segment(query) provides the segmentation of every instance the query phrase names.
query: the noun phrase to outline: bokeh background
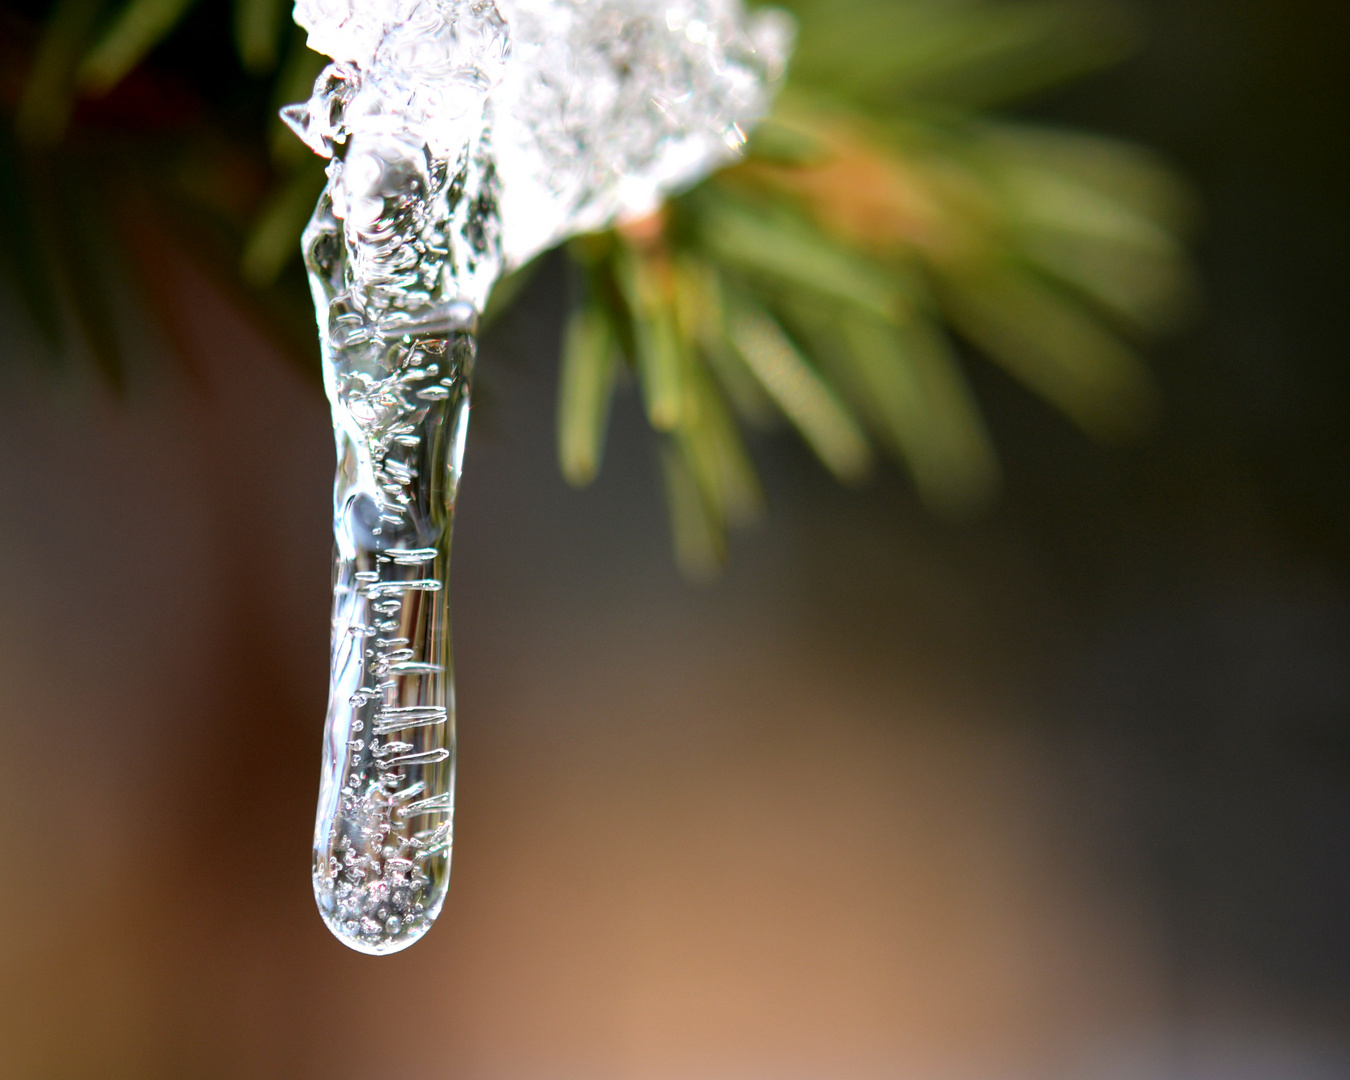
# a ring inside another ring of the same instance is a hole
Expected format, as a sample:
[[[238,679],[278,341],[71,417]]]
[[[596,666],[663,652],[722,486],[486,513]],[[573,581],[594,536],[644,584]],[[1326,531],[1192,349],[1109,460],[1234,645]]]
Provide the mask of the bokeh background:
[[[409,952],[375,960],[342,949],[315,915],[307,870],[326,679],[331,445],[323,397],[162,227],[145,234],[187,328],[177,350],[146,329],[120,396],[79,366],[55,376],[24,359],[33,346],[9,311],[0,378],[0,1075],[17,1078],[463,1078],[467,1080],[875,1080],[1327,1080],[1350,1075],[1350,430],[1345,335],[1347,12],[1329,0],[1159,0],[1143,5],[1151,34],[1134,60],[1033,105],[1032,114],[1136,138],[1161,149],[1191,177],[1203,200],[1204,307],[1189,329],[1153,353],[1164,413],[1143,445],[1103,450],[987,364],[971,368],[1007,474],[1000,504],[973,525],[935,522],[895,472],[845,492],[786,434],[754,443],[771,502],[768,522],[734,542],[727,572],[707,586],[685,583],[671,560],[655,452],[631,386],[620,393],[601,479],[580,493],[562,483],[552,454],[556,343],[567,291],[559,263],[549,265],[485,342],[459,515],[453,589],[460,699],[460,800],[451,894],[435,931]]]

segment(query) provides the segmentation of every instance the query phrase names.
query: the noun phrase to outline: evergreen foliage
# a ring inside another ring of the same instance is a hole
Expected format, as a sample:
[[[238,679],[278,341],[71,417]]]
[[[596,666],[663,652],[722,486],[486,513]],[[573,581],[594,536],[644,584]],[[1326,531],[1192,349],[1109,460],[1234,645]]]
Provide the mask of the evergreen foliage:
[[[636,378],[650,425],[659,434],[677,555],[686,572],[704,574],[723,561],[727,528],[755,518],[763,500],[743,432],[779,423],[791,425],[829,471],[846,484],[864,479],[880,455],[904,464],[920,497],[938,513],[961,516],[980,509],[997,488],[998,460],[963,369],[971,352],[997,363],[1096,438],[1127,438],[1147,421],[1155,392],[1137,349],[1176,321],[1192,292],[1183,239],[1190,213],[1185,187],[1143,148],[999,116],[998,110],[1127,55],[1139,31],[1123,9],[1093,0],[787,0],[799,24],[798,46],[774,114],[753,134],[746,157],[646,218],[566,245],[582,286],[563,337],[557,435],[560,468],[571,483],[587,484],[600,469],[611,396],[624,371]],[[59,0],[47,9],[1,14],[0,267],[54,357],[81,345],[115,384],[124,370],[106,269],[111,261],[131,269],[155,308],[154,272],[137,253],[137,224],[166,207],[249,301],[305,355],[313,356],[310,307],[298,259],[300,234],[323,184],[322,163],[280,125],[275,109],[305,97],[324,59],[306,49],[281,0],[133,0]],[[529,268],[499,283],[488,316],[507,305]],[[97,221],[94,206],[116,208]]]

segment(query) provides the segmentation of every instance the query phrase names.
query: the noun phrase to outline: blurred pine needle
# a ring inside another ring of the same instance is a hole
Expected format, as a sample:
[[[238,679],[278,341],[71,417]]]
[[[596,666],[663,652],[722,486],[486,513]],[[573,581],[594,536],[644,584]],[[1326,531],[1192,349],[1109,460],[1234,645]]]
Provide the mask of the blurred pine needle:
[[[773,115],[754,132],[745,157],[648,217],[567,244],[581,286],[562,341],[557,423],[558,460],[568,482],[586,485],[600,470],[611,400],[625,372],[635,378],[649,423],[658,434],[678,563],[694,577],[712,573],[725,558],[727,529],[759,516],[764,501],[744,433],[781,422],[795,430],[824,466],[844,484],[865,479],[881,454],[904,465],[920,498],[938,513],[959,517],[981,509],[997,490],[999,468],[957,342],[996,363],[1097,439],[1129,438],[1147,423],[1156,392],[1138,350],[1184,315],[1194,287],[1184,241],[1192,211],[1186,187],[1147,151],[1112,139],[999,118],[996,110],[1126,56],[1139,38],[1128,8],[1096,0],[784,0],[799,22],[798,46]],[[211,0],[64,0],[57,0],[40,21],[5,14],[0,92],[0,268],[55,356],[79,340],[115,382],[121,377],[118,339],[78,207],[97,204],[81,187],[124,173],[181,209],[218,259],[232,260],[243,290],[302,338],[310,317],[298,261],[299,236],[323,182],[321,163],[275,121],[277,106],[304,98],[323,60],[305,48],[282,0],[235,0],[228,16],[235,53],[230,91],[203,95],[175,120],[175,83],[158,75],[191,67],[202,38],[182,31],[186,20],[213,18]],[[141,124],[99,124],[98,104],[117,102],[154,114]],[[498,284],[488,316],[500,312],[528,276],[529,267]],[[254,103],[241,122],[238,97]]]

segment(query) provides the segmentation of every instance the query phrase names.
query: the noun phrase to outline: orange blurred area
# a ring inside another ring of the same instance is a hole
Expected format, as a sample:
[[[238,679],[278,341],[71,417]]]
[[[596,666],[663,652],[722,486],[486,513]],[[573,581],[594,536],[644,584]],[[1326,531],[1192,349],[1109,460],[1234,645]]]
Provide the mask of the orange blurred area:
[[[461,800],[453,895],[433,936],[408,954],[377,960],[350,954],[328,936],[312,909],[306,867],[324,682],[327,438],[321,402],[182,264],[181,302],[194,310],[205,367],[194,382],[163,379],[122,407],[98,400],[54,410],[36,390],[7,402],[6,456],[29,461],[4,494],[29,525],[6,533],[6,621],[5,795],[9,803],[3,920],[23,929],[6,940],[2,1043],[13,1075],[369,1075],[397,1055],[403,1076],[889,1075],[899,1068],[1002,1076],[1071,1064],[1157,1015],[1162,991],[1155,946],[1139,910],[1088,881],[1053,841],[1054,811],[1044,803],[1045,749],[986,700],[950,700],[912,664],[853,658],[793,586],[773,537],[753,539],[741,574],[706,592],[690,592],[670,571],[653,507],[628,537],[572,505],[531,432],[489,433],[475,448],[463,503],[454,607],[461,646]],[[604,498],[652,499],[639,469],[616,460]],[[513,396],[513,427],[547,416],[547,388],[527,384]]]
[[[538,370],[501,360],[469,458],[455,561],[461,740],[458,840],[449,902],[428,940],[390,959],[351,954],[327,934],[311,904],[307,867],[325,679],[328,443],[323,400],[230,311],[182,257],[165,250],[181,305],[192,313],[198,369],[152,368],[121,403],[87,385],[78,403],[55,404],[49,389],[11,379],[3,406],[4,489],[3,708],[6,889],[0,895],[0,1040],[6,1076],[537,1077],[1332,1077],[1348,1061],[1324,1026],[1265,1008],[1250,982],[1180,991],[1172,942],[1147,880],[1074,821],[1073,749],[1057,728],[1034,721],[1025,664],[1068,647],[1045,627],[1012,644],[995,632],[1005,607],[1020,618],[1046,602],[1043,582],[1013,559],[964,573],[940,527],[909,528],[898,560],[883,517],[806,482],[774,527],[746,539],[721,583],[692,590],[670,569],[650,452],[631,401],[622,402],[603,480],[582,495],[564,488],[548,455],[551,386]],[[1296,1071],[1231,1073],[1212,1068],[1253,1053]],[[515,334],[556,317],[545,297],[528,302]]]

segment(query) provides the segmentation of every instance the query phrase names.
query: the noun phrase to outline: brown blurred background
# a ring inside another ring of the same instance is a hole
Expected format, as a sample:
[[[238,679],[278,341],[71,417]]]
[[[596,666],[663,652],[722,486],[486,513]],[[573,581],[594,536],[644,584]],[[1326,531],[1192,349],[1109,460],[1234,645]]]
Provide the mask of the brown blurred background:
[[[460,803],[451,894],[435,931],[407,953],[378,959],[347,952],[313,911],[307,868],[326,681],[331,443],[322,393],[266,343],[165,233],[152,237],[188,326],[190,364],[148,333],[121,400],[92,376],[35,374],[15,329],[0,376],[0,861],[0,1076],[20,1078],[463,1078],[467,1080],[874,1080],[1314,1080],[1350,1076],[1350,465],[1345,348],[1346,12],[1327,1],[1151,4],[1152,39],[1137,60],[1038,107],[1038,113],[1152,142],[1191,173],[1207,205],[1205,315],[1155,359],[1167,410],[1145,447],[1096,448],[987,365],[972,369],[1004,457],[1008,490],[990,518],[965,528],[934,523],[894,474],[859,492],[840,491],[786,435],[756,444],[772,503],[769,523],[738,542],[722,580],[694,588],[672,569],[653,449],[630,391],[619,400],[601,480],[580,494],[563,485],[553,460],[554,350],[567,284],[551,266],[486,342],[459,517],[453,597],[460,693]]]

